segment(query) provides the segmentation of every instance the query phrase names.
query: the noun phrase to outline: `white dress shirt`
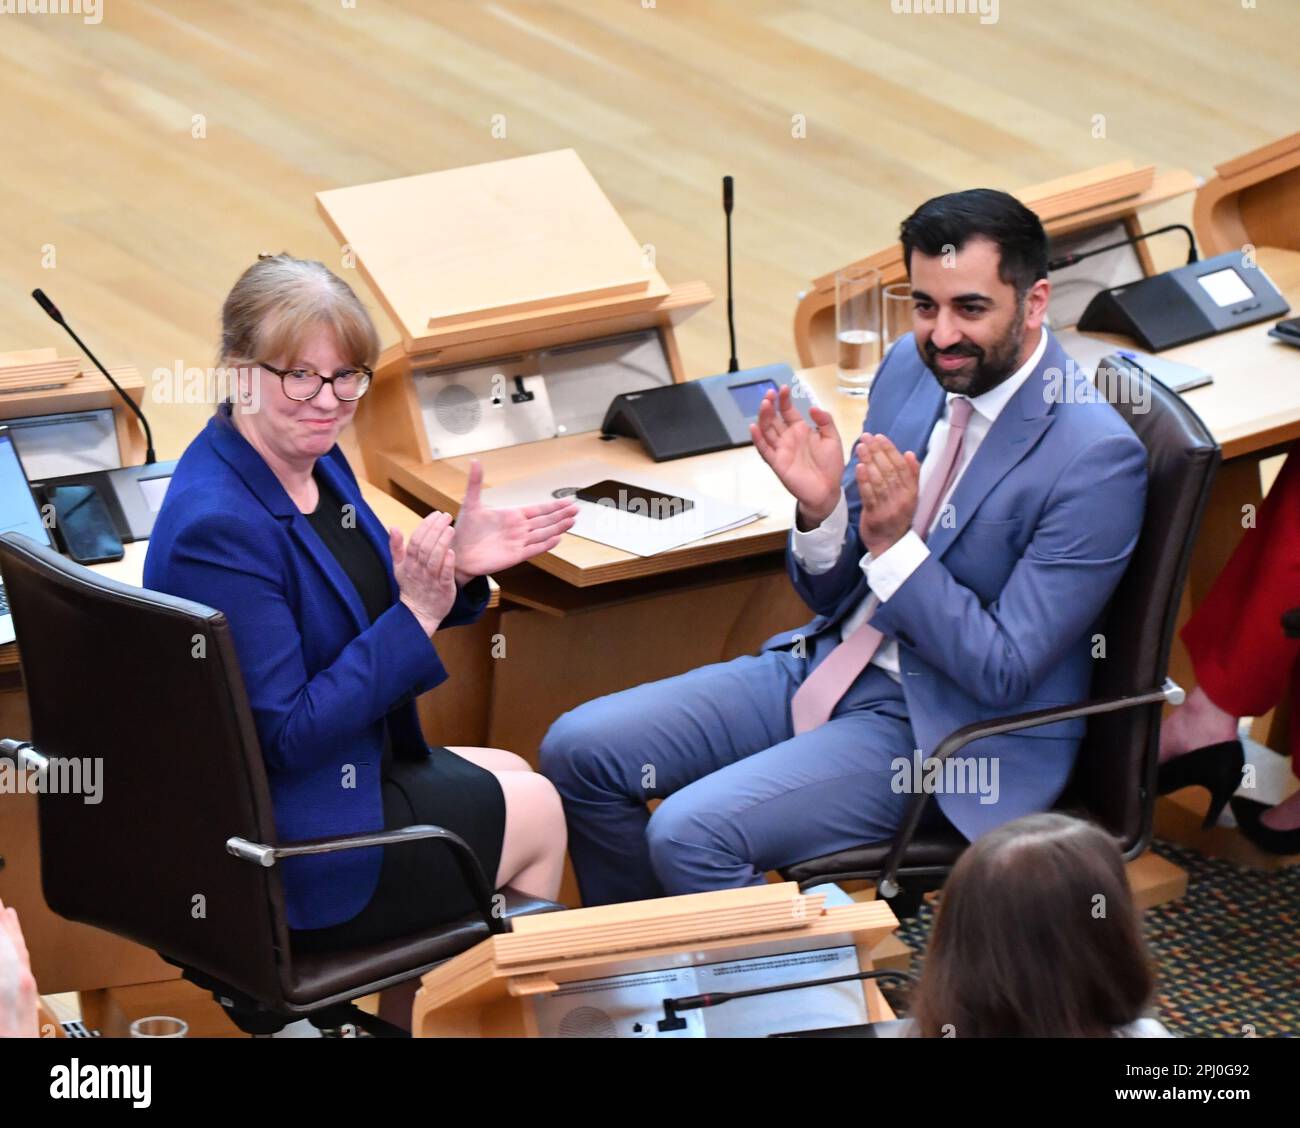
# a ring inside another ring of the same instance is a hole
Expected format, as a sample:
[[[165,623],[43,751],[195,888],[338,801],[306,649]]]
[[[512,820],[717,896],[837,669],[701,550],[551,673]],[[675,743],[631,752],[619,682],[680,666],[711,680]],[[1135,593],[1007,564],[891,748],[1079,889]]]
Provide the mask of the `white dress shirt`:
[[[935,523],[942,519],[945,506],[994,422],[1042,359],[1047,343],[1047,331],[1043,328],[1036,349],[1023,366],[997,386],[970,400],[972,407],[953,484],[936,509]],[[915,531],[911,530],[876,559],[867,551],[859,561],[872,593],[884,604],[930,554],[925,542]],[[838,560],[848,527],[848,501],[842,489],[834,511],[817,527],[808,531],[792,530],[792,550],[802,569],[814,575],[828,572]],[[951,405],[956,393],[947,394],[944,411],[933,427],[919,474],[918,497],[941,458],[948,439]],[[886,636],[870,663],[883,669],[896,681],[901,681],[897,643]],[[842,622],[841,639],[851,635],[868,618],[868,601],[866,597]]]

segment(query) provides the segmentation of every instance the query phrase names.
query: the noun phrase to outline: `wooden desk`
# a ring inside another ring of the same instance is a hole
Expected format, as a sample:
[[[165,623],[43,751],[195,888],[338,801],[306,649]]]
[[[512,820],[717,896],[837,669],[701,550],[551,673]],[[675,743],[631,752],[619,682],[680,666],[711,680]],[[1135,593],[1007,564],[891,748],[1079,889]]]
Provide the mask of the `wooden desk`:
[[[1249,456],[1264,457],[1300,437],[1300,350],[1267,336],[1274,322],[1270,320],[1161,352],[1161,357],[1206,369],[1214,375],[1214,383],[1188,391],[1183,398],[1199,414],[1222,447],[1225,462]],[[1300,311],[1300,251],[1260,246],[1256,261],[1292,305],[1291,317]],[[1133,342],[1119,335],[1094,334],[1099,338],[1132,347]]]
[[[656,576],[784,550],[794,515],[794,501],[751,445],[662,463],[653,463],[637,439],[618,437],[605,440],[595,431],[429,463],[377,451],[372,458],[401,496],[412,504],[458,512],[473,457],[483,462],[485,488],[580,460],[599,459],[627,473],[633,482],[638,471],[729,502],[761,505],[769,514],[757,522],[714,535],[672,551],[645,558],[567,533],[555,549],[529,563],[577,588]],[[848,450],[861,431],[867,400],[838,393],[834,365],[806,369],[800,374],[834,418]]]

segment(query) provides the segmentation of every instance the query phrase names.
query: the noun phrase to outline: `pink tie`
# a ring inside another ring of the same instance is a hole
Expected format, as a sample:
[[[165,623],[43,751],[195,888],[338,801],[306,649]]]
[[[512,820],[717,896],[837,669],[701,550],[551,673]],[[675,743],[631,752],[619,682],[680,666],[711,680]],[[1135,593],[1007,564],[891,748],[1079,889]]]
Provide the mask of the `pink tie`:
[[[869,611],[863,623],[834,649],[800,686],[793,696],[791,705],[794,730],[796,735],[812,730],[827,721],[841,698],[873,658],[884,637],[880,631],[870,625],[870,617],[880,602],[873,593],[868,602]],[[972,409],[971,400],[958,396],[951,401],[947,443],[918,501],[912,528],[925,540],[936,516],[940,502],[945,497],[957,474],[966,428]]]

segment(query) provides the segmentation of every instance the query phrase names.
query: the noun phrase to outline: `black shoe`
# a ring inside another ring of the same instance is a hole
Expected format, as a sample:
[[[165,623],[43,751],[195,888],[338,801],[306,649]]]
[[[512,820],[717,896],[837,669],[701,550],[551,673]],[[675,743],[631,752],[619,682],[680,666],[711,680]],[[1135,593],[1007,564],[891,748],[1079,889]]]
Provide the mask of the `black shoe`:
[[[1165,795],[1189,786],[1202,786],[1210,792],[1211,801],[1201,829],[1207,830],[1215,824],[1229,800],[1240,785],[1245,761],[1243,747],[1239,739],[1194,749],[1161,764],[1158,772],[1157,795]]]
[[[1241,832],[1249,841],[1270,854],[1279,855],[1300,854],[1300,828],[1279,831],[1260,822],[1262,814],[1273,808],[1254,800],[1233,796],[1231,807]]]

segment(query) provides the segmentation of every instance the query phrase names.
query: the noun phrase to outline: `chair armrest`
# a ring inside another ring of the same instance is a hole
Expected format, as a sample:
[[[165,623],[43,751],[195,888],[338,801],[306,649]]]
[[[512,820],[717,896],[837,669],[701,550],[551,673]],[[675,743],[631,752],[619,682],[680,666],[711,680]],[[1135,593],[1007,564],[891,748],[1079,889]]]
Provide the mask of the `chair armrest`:
[[[472,849],[460,836],[444,828],[430,824],[418,824],[402,828],[337,837],[302,841],[280,846],[274,846],[252,842],[237,836],[227,839],[226,851],[238,859],[269,868],[282,858],[318,855],[366,847],[386,846],[440,838],[447,843],[490,931],[499,934],[507,930],[507,923],[503,916],[494,911],[492,890]]]
[[[936,760],[945,760],[975,740],[1065,720],[1157,704],[1182,705],[1186,692],[1171,679],[1166,678],[1161,688],[1139,694],[1091,700],[1076,704],[1042,709],[991,720],[972,723],[952,732],[939,743],[931,757]],[[912,803],[887,856],[877,884],[878,895],[887,899],[896,896],[899,891],[897,873],[903,856],[912,841],[930,795],[922,792],[913,797]]]
[[[10,760],[19,770],[26,769],[40,773],[48,769],[49,760],[29,742],[7,738],[0,741],[0,760]]]

